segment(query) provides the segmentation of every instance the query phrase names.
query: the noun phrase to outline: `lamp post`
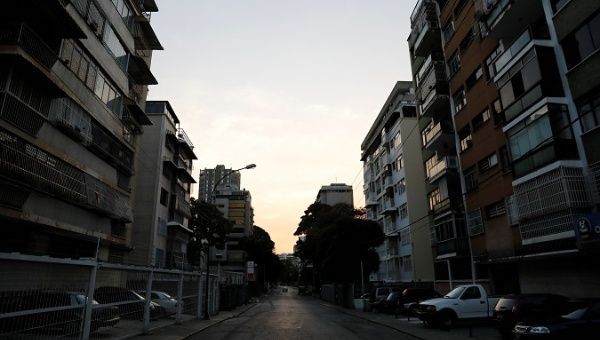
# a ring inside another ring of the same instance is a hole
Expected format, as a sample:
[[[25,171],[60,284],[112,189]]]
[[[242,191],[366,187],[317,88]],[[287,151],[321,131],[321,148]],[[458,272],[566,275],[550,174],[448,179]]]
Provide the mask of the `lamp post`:
[[[202,243],[206,245],[206,286],[204,300],[205,311],[204,316],[205,321],[210,319],[209,310],[209,300],[208,302],[209,294],[209,282],[210,274],[209,276],[210,260],[210,240],[206,239],[202,239]],[[228,171],[221,177],[216,181],[211,192],[210,199],[212,204],[214,205],[216,196],[216,190],[218,185],[227,177],[233,173],[236,172],[247,169],[253,169],[257,165],[252,163],[238,169]],[[214,235],[212,236],[215,238],[217,237]]]

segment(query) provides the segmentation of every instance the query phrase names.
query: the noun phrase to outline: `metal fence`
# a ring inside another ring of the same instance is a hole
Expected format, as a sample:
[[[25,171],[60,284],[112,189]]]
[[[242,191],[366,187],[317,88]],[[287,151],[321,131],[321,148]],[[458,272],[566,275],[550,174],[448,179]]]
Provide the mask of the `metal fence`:
[[[40,256],[0,253],[0,339],[37,339],[60,338],[85,339],[92,338],[117,338],[147,332],[154,328],[187,320],[204,317],[204,294],[206,287],[206,277],[204,273],[161,269],[100,262],[93,259],[60,259]],[[243,274],[225,272],[219,278],[211,273],[209,277],[209,315],[217,314],[219,297],[218,281],[243,286]]]

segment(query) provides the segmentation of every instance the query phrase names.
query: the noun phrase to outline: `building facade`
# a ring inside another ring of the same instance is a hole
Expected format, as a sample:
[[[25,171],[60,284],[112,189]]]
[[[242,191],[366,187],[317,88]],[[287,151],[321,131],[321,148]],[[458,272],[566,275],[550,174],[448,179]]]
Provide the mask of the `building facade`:
[[[568,1],[545,0],[541,1],[477,1],[478,14],[482,35],[496,39],[499,45],[487,61],[489,76],[501,95],[496,114],[507,140],[508,157],[511,161],[513,194],[506,202],[511,223],[517,226],[520,238],[517,256],[504,258],[505,262],[515,262],[518,268],[520,291],[527,292],[541,290],[575,296],[593,296],[597,294],[600,272],[594,269],[593,255],[596,244],[580,237],[582,217],[588,221],[597,215],[598,169],[598,104],[600,80],[600,53],[600,4],[593,1],[572,0]]]
[[[248,190],[224,190],[215,196],[214,204],[223,214],[226,219],[230,220],[233,224],[232,230],[226,236],[224,249],[213,249],[211,252],[211,260],[220,266],[221,270],[237,272],[246,272],[247,260],[247,252],[240,247],[240,239],[253,235],[254,219],[254,214],[251,195]]]
[[[352,186],[347,185],[343,183],[333,183],[329,185],[322,186],[317,195],[316,202],[332,206],[341,203],[349,205],[353,207],[353,191]]]
[[[199,180],[199,191],[198,196],[200,200],[207,202],[212,202],[212,194],[215,194],[223,190],[240,190],[241,180],[241,175],[239,172],[235,172],[232,168],[227,169],[224,165],[218,165],[213,169],[206,169],[201,170]],[[215,183],[219,184],[215,187]]]
[[[197,158],[194,152],[194,147],[186,133],[180,126],[180,122],[170,103],[166,101],[146,101],[146,112],[153,125],[146,128],[140,140],[138,153],[136,157],[145,170],[137,176],[134,206],[134,218],[132,244],[134,249],[127,257],[128,263],[146,265],[158,267],[181,268],[186,264],[187,246],[192,232],[188,225],[190,214],[190,196],[192,183],[196,183],[192,175],[193,160]]]
[[[396,84],[361,145],[363,166],[365,205],[367,209],[367,218],[376,221],[382,226],[385,237],[384,243],[377,249],[380,259],[379,271],[370,280],[388,283],[433,282],[433,264],[431,251],[430,234],[427,221],[428,216],[424,166],[414,99],[414,93],[411,82],[401,81]]]
[[[445,0],[422,0],[417,3],[411,15],[411,26],[412,30],[408,39],[411,62],[416,95],[419,128],[422,138],[423,158],[428,196],[430,232],[435,274],[435,286],[440,291],[447,291],[458,283],[472,280],[471,255],[465,221],[464,204],[455,137],[456,132],[453,123],[449,87],[448,74],[454,66],[448,66],[447,72],[442,41],[442,31],[439,18],[440,10],[445,4]],[[452,65],[458,57],[450,56],[448,64]]]
[[[132,199],[134,192],[135,174],[142,172],[141,165],[135,163],[138,136],[150,122],[144,111],[147,86],[157,83],[149,68],[152,50],[163,49],[149,23],[150,13],[158,10],[154,1],[104,1],[79,0],[75,1],[4,1],[0,7],[1,28],[0,49],[0,170],[0,224],[4,227],[0,251],[67,257],[97,257],[103,260],[122,261],[125,254],[131,250]]]

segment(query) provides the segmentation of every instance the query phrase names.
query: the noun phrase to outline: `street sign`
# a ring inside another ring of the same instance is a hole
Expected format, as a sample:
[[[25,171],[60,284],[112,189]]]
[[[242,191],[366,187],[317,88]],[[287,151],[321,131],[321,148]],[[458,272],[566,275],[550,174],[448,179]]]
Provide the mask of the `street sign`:
[[[584,243],[590,241],[596,241],[600,240],[600,213],[592,213],[580,218],[576,221],[575,229],[576,239],[579,243]]]

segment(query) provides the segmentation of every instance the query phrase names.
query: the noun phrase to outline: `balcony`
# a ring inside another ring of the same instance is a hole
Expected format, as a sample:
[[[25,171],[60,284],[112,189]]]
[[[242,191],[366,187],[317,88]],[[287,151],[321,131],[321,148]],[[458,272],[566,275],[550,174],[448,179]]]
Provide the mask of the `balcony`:
[[[60,98],[51,100],[48,117],[49,121],[54,125],[70,136],[80,141],[85,145],[90,145],[93,138],[92,134],[91,119],[89,115],[77,104],[69,98]]]
[[[512,165],[514,178],[519,178],[533,171],[558,160],[577,159],[578,152],[575,140],[554,138],[546,142],[546,144],[518,159],[513,161]]]
[[[432,50],[441,48],[441,39],[439,26],[437,16],[437,4],[431,0],[425,0],[419,2],[415,8],[411,17],[411,22],[412,30],[408,38],[409,45],[413,50],[414,55],[424,57],[428,55]]]
[[[452,170],[457,170],[458,166],[457,156],[446,156],[438,160],[438,162],[431,166],[426,168],[427,178],[431,183],[443,176],[447,171]]]
[[[178,128],[177,131],[176,136],[178,140],[180,146],[191,158],[189,159],[198,159],[193,151],[194,147],[190,139],[187,134],[182,128]]]
[[[439,151],[438,154],[442,154],[449,149],[454,149],[454,132],[452,128],[449,124],[442,122],[438,122],[434,124],[430,122],[429,126],[422,132],[422,140],[424,148],[428,149],[432,151]]]
[[[17,51],[22,50],[33,59],[49,71],[56,62],[58,59],[58,51],[56,51],[47,45],[43,39],[41,38],[31,29],[25,23],[2,23],[0,26],[0,45],[14,46],[17,47],[16,53]],[[2,53],[4,53],[4,48]]]
[[[134,18],[133,32],[135,48],[137,50],[164,50],[154,31],[150,23],[149,15],[139,15]]]
[[[518,54],[522,51],[524,47],[532,41],[532,37],[530,31],[526,30],[513,42],[511,46],[502,53],[492,60],[487,60],[488,68],[490,76],[492,79],[498,74],[503,71],[506,65]]]
[[[451,208],[451,202],[449,198],[442,199],[438,201],[439,200],[433,199],[430,195],[429,204],[430,210],[433,214],[437,215]]]
[[[395,207],[394,202],[393,200],[385,200],[384,203],[383,209],[381,213],[384,215],[391,215],[398,214],[398,209]]]
[[[444,258],[452,257],[457,256],[467,256],[469,253],[469,248],[468,239],[464,238],[454,238],[456,239],[447,240],[437,243],[435,252],[437,257],[444,256]]]
[[[478,0],[477,6],[484,15],[480,18],[486,26],[488,35],[498,39],[508,39],[510,40],[536,21],[543,15],[543,10],[542,1],[518,0]]]
[[[247,255],[245,251],[241,250],[227,250],[227,262],[245,262],[247,257]]]
[[[560,166],[544,174],[522,183],[513,184],[514,193],[512,201],[514,215],[513,218],[520,222],[537,217],[543,216],[558,211],[572,209],[588,209],[591,205],[591,197],[586,186],[587,182],[582,169],[578,168]]]

